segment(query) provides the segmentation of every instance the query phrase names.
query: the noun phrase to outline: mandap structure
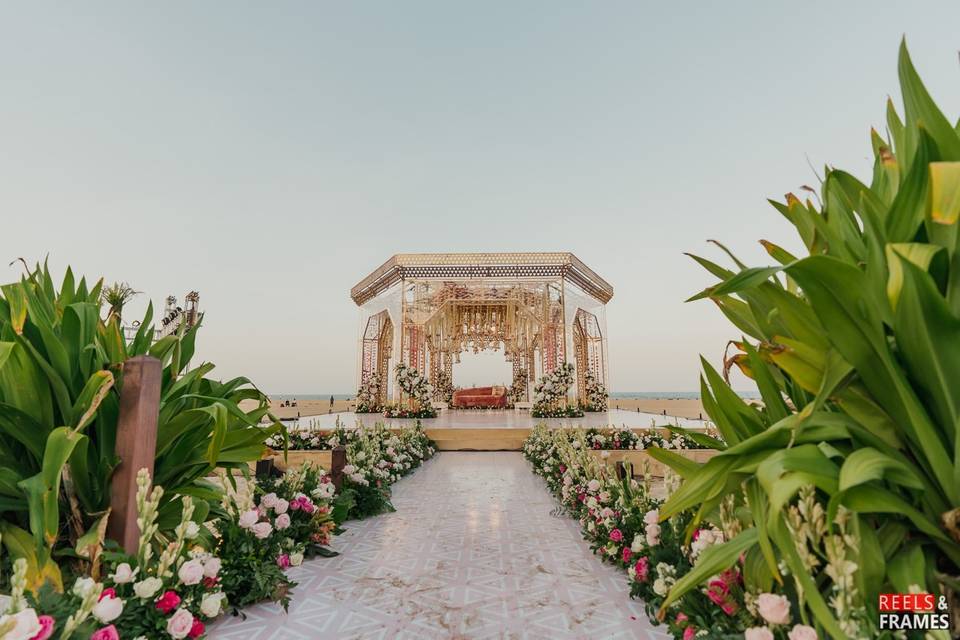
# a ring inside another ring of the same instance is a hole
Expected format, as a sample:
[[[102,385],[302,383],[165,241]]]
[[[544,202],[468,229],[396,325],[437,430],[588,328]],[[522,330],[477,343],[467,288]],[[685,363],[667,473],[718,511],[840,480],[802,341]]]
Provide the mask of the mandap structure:
[[[586,401],[585,376],[588,371],[609,388],[605,305],[613,296],[613,287],[570,252],[542,252],[534,253],[435,253],[394,255],[351,289],[351,297],[360,309],[360,330],[358,356],[358,386],[362,386],[373,373],[388,383],[381,386],[382,401],[401,399],[392,371],[400,361],[427,373],[432,382],[442,372],[452,381],[452,369],[464,351],[502,350],[507,361],[512,362],[514,399],[522,402],[530,399],[533,382],[567,361],[575,365],[576,381],[573,390],[579,401]]]

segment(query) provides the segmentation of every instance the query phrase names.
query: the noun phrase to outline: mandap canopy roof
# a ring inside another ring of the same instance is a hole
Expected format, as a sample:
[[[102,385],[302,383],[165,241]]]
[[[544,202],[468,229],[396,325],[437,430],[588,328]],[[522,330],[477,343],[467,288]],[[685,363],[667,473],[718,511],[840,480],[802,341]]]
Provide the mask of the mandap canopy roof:
[[[613,287],[570,252],[530,252],[526,253],[440,253],[396,254],[351,289],[351,297],[357,305],[363,305],[402,280],[413,279],[467,280],[474,279],[501,279],[517,280],[562,277],[575,284],[591,297],[604,304],[613,297]]]

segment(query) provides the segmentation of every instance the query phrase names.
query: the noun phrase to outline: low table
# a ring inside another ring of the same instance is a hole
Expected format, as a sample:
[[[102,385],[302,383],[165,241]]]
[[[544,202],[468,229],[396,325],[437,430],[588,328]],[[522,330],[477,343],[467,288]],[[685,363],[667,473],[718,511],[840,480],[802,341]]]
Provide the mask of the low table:
[[[533,402],[515,402],[513,406],[515,412],[519,412],[524,410],[528,411],[532,410]]]

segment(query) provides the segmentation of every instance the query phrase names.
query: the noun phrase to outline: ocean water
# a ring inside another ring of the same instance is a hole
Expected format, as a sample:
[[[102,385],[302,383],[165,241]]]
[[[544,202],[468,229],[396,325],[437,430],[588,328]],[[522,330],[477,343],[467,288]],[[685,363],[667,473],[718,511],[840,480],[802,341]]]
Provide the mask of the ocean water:
[[[656,399],[700,399],[700,391],[618,391],[609,393],[611,398],[633,398]],[[300,394],[280,393],[278,394],[268,394],[272,399],[279,400],[295,399],[308,400],[328,400],[331,395],[338,400],[354,399],[355,394],[334,393],[318,394],[306,393]],[[755,399],[761,397],[757,391],[736,391],[742,398]]]

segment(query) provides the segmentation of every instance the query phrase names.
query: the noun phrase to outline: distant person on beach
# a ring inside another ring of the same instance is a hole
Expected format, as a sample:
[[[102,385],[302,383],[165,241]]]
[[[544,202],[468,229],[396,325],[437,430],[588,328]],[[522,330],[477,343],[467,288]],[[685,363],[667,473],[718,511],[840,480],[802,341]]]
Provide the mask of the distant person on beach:
[[[330,397],[330,407],[332,408],[334,404],[334,397],[332,394]]]

